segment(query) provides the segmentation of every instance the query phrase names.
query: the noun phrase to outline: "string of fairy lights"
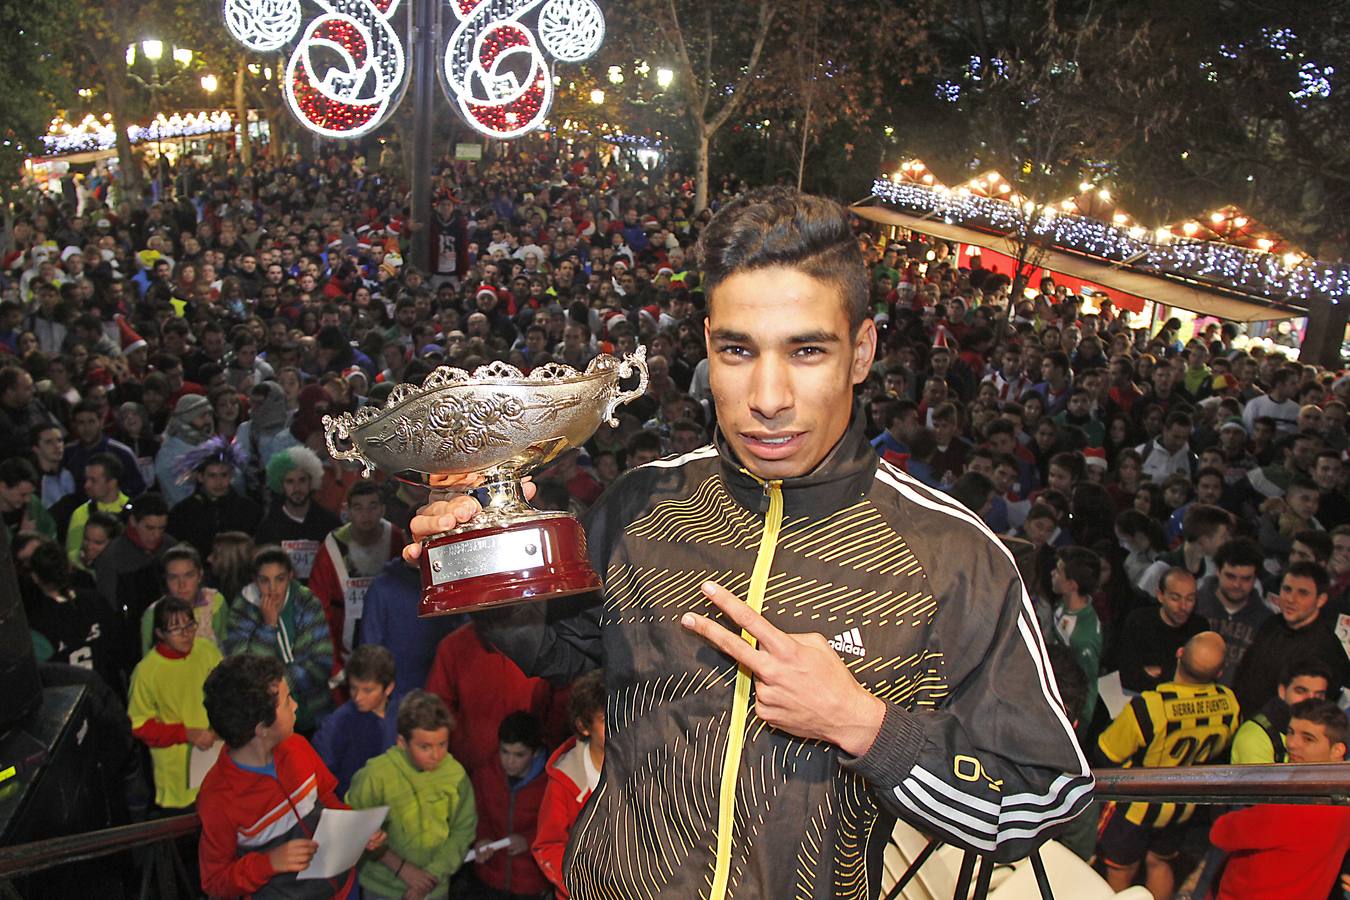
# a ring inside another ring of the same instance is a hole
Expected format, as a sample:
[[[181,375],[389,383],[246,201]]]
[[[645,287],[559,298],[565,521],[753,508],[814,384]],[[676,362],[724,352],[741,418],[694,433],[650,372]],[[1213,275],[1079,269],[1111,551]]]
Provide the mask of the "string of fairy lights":
[[[1161,241],[1155,234],[1069,213],[1047,204],[1032,222],[1035,205],[1018,206],[1006,200],[953,190],[944,186],[901,182],[879,177],[873,184],[872,195],[885,203],[950,224],[965,225],[986,230],[1023,235],[1027,229],[1056,248],[1087,255],[1149,273],[1183,278],[1278,301],[1295,301],[1303,305],[1322,296],[1337,304],[1350,292],[1350,266],[1326,264],[1306,257],[1292,263],[1275,253],[1175,236]]]
[[[161,113],[147,126],[132,124],[126,128],[131,144],[178,138],[231,132],[235,122],[228,111],[216,110],[166,116]],[[68,123],[59,118],[53,120],[48,134],[41,138],[47,154],[56,155],[112,149],[116,143],[116,131],[111,123],[99,121],[91,114],[79,123]]]

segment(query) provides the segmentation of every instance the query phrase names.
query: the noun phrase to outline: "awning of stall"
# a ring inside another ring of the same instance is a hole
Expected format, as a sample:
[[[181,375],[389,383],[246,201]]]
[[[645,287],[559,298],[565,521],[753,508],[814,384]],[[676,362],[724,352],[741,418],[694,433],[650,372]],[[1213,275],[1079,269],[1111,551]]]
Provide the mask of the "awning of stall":
[[[1307,311],[1296,307],[1251,301],[1201,285],[1173,278],[1147,274],[1073,253],[1053,249],[1040,253],[1036,262],[1042,268],[1062,273],[1130,295],[1205,315],[1241,322],[1267,321],[1307,316]],[[918,216],[864,200],[849,209],[859,217],[881,224],[899,226],[953,242],[973,245],[1015,258],[1017,253],[1017,242],[1009,237],[943,221],[939,218]]]

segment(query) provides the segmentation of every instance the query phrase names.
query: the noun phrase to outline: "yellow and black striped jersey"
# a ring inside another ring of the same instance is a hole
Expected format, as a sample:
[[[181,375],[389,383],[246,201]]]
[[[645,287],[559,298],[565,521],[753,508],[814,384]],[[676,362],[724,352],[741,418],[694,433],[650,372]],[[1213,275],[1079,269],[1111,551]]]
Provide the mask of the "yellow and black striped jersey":
[[[1102,755],[1112,762],[1125,767],[1172,767],[1202,764],[1220,757],[1231,742],[1239,724],[1239,705],[1232,690],[1224,685],[1165,682],[1155,690],[1146,691],[1134,698],[1099,738],[1098,745]],[[1193,805],[1172,803],[1152,804],[1130,803],[1124,815],[1132,823],[1159,827],[1188,820],[1194,809]]]

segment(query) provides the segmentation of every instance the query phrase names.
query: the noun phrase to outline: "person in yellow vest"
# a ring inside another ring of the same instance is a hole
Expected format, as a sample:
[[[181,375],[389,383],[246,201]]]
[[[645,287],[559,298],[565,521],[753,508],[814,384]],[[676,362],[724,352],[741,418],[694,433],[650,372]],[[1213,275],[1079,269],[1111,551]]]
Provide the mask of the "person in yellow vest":
[[[84,476],[84,490],[89,500],[74,509],[66,531],[66,549],[71,562],[78,565],[81,561],[81,553],[84,530],[91,514],[96,511],[117,517],[131,500],[121,489],[120,482],[124,473],[120,459],[110,454],[99,453],[93,455],[86,464]]]
[[[1221,673],[1226,649],[1222,636],[1208,630],[1193,637],[1178,652],[1174,678],[1136,696],[1097,739],[1100,765],[1131,767],[1169,767],[1199,765],[1222,757],[1238,728],[1239,705],[1231,688],[1215,683]],[[1171,898],[1176,884],[1170,861],[1178,855],[1185,825],[1195,810],[1194,804],[1132,802],[1107,805],[1100,831],[1099,856],[1105,864],[1107,881],[1117,893],[1131,886],[1142,861],[1146,867],[1145,884],[1155,898]]]
[[[192,806],[196,799],[198,788],[189,784],[191,749],[208,750],[218,739],[211,729],[203,701],[203,686],[207,676],[223,658],[214,643],[197,635],[198,625],[190,603],[169,595],[155,605],[154,630],[157,643],[133,670],[128,708],[133,734],[150,748],[153,767],[156,805],[165,810],[177,810]]]

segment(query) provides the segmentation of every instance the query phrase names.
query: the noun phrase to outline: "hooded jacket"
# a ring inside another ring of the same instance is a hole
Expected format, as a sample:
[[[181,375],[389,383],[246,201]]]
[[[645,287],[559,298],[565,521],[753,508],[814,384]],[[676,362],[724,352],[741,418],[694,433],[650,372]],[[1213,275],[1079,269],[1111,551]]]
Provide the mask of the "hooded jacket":
[[[345,799],[356,809],[388,804],[389,812],[385,825],[390,849],[440,880],[428,897],[443,898],[448,896],[449,878],[461,867],[474,838],[477,820],[472,785],[463,767],[450,755],[445,756],[435,769],[424,772],[413,765],[405,749],[395,746],[378,756],[357,772]],[[373,859],[361,866],[361,886],[381,897],[401,897],[407,886],[385,864]]]
[[[548,782],[540,805],[535,836],[531,849],[536,863],[555,888],[557,897],[566,898],[567,894],[562,880],[563,861],[570,831],[591,793],[588,781],[584,754],[589,753],[589,745],[579,742],[574,735],[557,749],[550,758],[546,767]]]
[[[537,751],[523,776],[513,782],[500,765],[500,756],[491,764],[471,773],[478,816],[476,841],[493,841],[518,833],[526,842],[527,852],[512,856],[505,850],[495,852],[485,861],[475,861],[475,873],[479,879],[492,889],[514,895],[538,896],[549,889],[549,884],[528,849],[535,842],[541,802],[549,779],[545,774],[547,755]]]
[[[897,815],[944,840],[1006,861],[1023,857],[1087,806],[1093,783],[1055,687],[1036,619],[1011,555],[974,513],[876,458],[856,412],[846,434],[812,473],[782,482],[760,482],[740,467],[725,442],[637,468],[621,478],[590,512],[587,531],[591,563],[604,577],[603,597],[585,596],[479,614],[486,636],[530,673],[564,681],[603,663],[608,695],[606,753],[602,778],[573,828],[563,872],[567,890],[575,900],[617,896],[733,898],[873,898],[880,892],[882,853]],[[691,611],[731,624],[698,590],[713,577],[784,631],[822,633],[863,687],[887,702],[884,722],[870,750],[862,758],[770,728],[753,714],[754,688],[750,673],[678,624]]]

